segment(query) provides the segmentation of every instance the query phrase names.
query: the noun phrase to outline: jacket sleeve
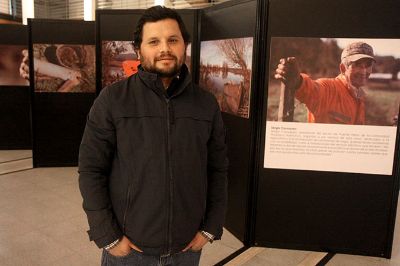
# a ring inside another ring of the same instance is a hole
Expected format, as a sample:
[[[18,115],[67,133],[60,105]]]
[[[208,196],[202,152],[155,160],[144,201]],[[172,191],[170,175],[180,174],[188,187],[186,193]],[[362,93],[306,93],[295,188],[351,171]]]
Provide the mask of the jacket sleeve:
[[[108,190],[108,180],[114,154],[116,143],[116,134],[109,109],[110,105],[108,104],[109,96],[108,89],[103,89],[95,101],[89,113],[79,152],[79,185],[83,200],[83,208],[87,215],[90,230],[88,232],[90,240],[95,242],[98,247],[101,248],[122,237],[122,233],[114,216]]]
[[[300,102],[304,103],[311,112],[315,114],[316,113],[325,111],[327,107],[332,105],[331,101],[336,98],[335,92],[335,88],[332,88],[332,82],[329,82],[330,79],[324,78],[316,80],[312,80],[308,75],[301,73],[302,81],[301,86],[296,90],[295,96]]]
[[[227,174],[228,168],[227,149],[225,137],[226,137],[226,133],[220,111],[216,102],[217,107],[213,117],[211,136],[208,142],[208,160],[207,169],[208,177],[206,214],[205,217],[202,230],[203,230],[214,235],[216,239],[220,239],[222,235],[222,230],[225,218],[227,202]]]

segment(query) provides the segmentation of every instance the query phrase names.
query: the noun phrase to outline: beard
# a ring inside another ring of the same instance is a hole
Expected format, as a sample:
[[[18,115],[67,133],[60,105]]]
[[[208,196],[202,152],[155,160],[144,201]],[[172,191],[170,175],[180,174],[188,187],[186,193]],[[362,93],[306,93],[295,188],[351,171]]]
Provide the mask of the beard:
[[[142,56],[140,60],[142,67],[147,71],[151,73],[155,73],[156,74],[162,78],[171,78],[175,76],[179,73],[185,59],[186,55],[184,54],[180,61],[175,55],[169,54],[162,54],[161,56],[157,57],[153,60],[147,59],[148,58]],[[171,59],[173,60],[173,64],[169,66],[160,67],[156,65],[158,64],[156,63],[166,58]]]

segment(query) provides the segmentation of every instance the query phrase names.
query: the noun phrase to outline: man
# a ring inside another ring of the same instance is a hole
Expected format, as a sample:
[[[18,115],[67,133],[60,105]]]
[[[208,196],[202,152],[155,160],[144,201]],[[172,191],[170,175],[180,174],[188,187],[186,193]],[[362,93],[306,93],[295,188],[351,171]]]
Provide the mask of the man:
[[[275,78],[285,83],[288,89],[295,89],[295,96],[300,102],[305,103],[311,114],[309,122],[345,124],[356,124],[360,125],[365,124],[365,99],[362,87],[365,86],[372,71],[372,66],[375,61],[372,47],[366,43],[362,42],[354,42],[345,47],[341,54],[340,73],[336,78],[323,78],[316,80],[312,80],[307,74],[299,73],[299,69],[295,58],[291,57],[285,59],[281,59],[275,74]]]
[[[90,227],[89,236],[103,250],[102,265],[198,265],[201,249],[208,242],[221,237],[226,205],[227,183],[227,167],[225,131],[218,105],[214,97],[193,84],[187,68],[184,64],[186,48],[190,38],[179,15],[171,9],[158,6],[146,10],[138,23],[134,36],[135,49],[141,62],[138,73],[133,75],[102,90],[91,109],[80,148],[79,161],[79,181],[84,207]]]

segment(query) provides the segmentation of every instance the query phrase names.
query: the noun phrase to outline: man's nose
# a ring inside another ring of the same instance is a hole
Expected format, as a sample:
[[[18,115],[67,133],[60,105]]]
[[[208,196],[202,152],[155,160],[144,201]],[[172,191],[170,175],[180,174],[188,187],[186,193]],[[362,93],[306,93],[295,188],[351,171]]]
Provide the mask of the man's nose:
[[[166,52],[170,51],[170,47],[168,42],[166,41],[162,41],[160,45],[160,52]]]

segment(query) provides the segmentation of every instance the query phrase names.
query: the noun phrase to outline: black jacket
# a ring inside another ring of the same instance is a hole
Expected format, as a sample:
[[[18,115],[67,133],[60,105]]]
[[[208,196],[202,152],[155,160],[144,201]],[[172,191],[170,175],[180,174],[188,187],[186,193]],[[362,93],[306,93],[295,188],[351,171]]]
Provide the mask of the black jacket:
[[[204,230],[220,238],[225,215],[227,195],[227,170],[228,164],[226,156],[225,131],[218,105],[214,97],[193,84],[185,66],[183,66],[180,79],[175,79],[171,85],[175,87],[170,98],[157,75],[141,70],[129,78],[103,89],[93,105],[89,114],[79,153],[79,183],[83,201],[83,207],[87,215],[90,228],[89,236],[99,247],[103,247],[125,234],[136,245],[146,253],[153,255],[179,252],[192,240],[198,230]]]

